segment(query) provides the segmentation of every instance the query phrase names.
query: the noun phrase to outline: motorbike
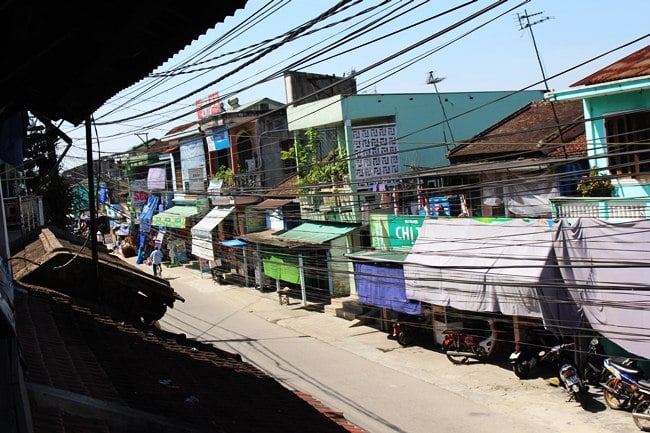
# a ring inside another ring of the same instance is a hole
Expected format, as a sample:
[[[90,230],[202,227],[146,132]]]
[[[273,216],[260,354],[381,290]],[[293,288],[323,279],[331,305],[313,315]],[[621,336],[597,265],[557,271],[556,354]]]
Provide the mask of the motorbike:
[[[611,378],[611,374],[606,367],[604,362],[606,358],[601,348],[599,338],[595,337],[590,340],[587,356],[582,367],[582,377],[586,384],[594,386],[600,387]]]
[[[638,428],[643,431],[650,431],[650,381],[641,379],[637,381],[638,387],[636,400],[638,400],[633,408],[632,416],[635,423]]]
[[[459,330],[454,330],[450,329],[442,332],[445,336],[442,344],[442,348],[445,352],[448,359],[454,364],[460,364],[465,363],[472,359],[485,362],[486,358],[490,355],[493,349],[495,341],[495,333],[493,329],[488,337],[482,338],[477,335],[466,334]]]
[[[607,358],[603,363],[612,376],[603,386],[603,394],[605,401],[610,408],[616,410],[624,409],[628,407],[634,408],[640,395],[638,392],[639,386],[639,380],[643,380],[641,371],[637,369],[633,361],[628,358],[616,358]]]
[[[430,324],[427,323],[424,317],[420,316],[406,315],[401,315],[398,319],[393,321],[393,327],[392,338],[396,339],[399,344],[404,347],[410,346],[420,336],[425,334],[425,331],[430,330]]]
[[[538,364],[540,358],[539,354],[541,349],[545,349],[560,343],[559,339],[549,331],[543,328],[531,328],[528,331],[524,340],[516,342],[514,351],[509,357],[515,375],[521,379],[529,377],[532,369]]]
[[[567,349],[572,348],[576,343],[557,344],[547,351],[541,351],[539,355],[541,362],[548,362],[553,364],[557,370],[558,379],[569,396],[569,401],[573,400],[583,405],[588,388],[583,382],[578,373],[578,369],[573,364],[567,355]]]

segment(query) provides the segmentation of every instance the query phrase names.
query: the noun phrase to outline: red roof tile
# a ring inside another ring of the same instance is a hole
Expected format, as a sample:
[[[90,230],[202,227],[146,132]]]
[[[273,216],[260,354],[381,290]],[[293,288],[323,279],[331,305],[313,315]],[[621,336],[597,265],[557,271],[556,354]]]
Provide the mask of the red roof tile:
[[[308,395],[288,390],[274,379],[250,364],[243,362],[239,355],[220,350],[211,345],[188,339],[184,336],[125,321],[122,314],[113,315],[114,310],[92,298],[82,298],[45,287],[48,279],[43,279],[40,286],[18,282],[15,300],[16,331],[25,364],[25,382],[28,389],[35,433],[63,433],[73,431],[119,433],[185,431],[254,432],[357,432],[362,430],[346,421],[340,413],[333,411]],[[31,244],[31,259],[39,264],[37,244]]]
[[[449,153],[449,158],[452,163],[469,162],[478,160],[529,157],[543,157],[561,147],[560,130],[564,143],[571,143],[578,137],[584,134],[583,110],[581,101],[571,101],[555,102],[552,107],[549,101],[537,101],[531,103],[474,137],[467,143],[459,145]],[[586,156],[586,148],[579,150],[580,142],[578,142],[574,151]],[[557,114],[559,128],[555,120]]]
[[[18,338],[23,349],[27,366],[25,379],[28,387],[41,386],[37,405],[32,399],[35,427],[43,425],[44,429],[35,428],[35,433],[46,431],[70,431],[54,429],[52,423],[68,426],[71,421],[83,427],[80,431],[122,431],[110,417],[92,415],[96,408],[81,397],[88,397],[114,410],[122,411],[129,424],[134,426],[150,417],[155,421],[182,426],[192,426],[210,431],[251,432],[344,432],[354,428],[338,413],[332,411],[309,396],[288,390],[275,380],[234,354],[218,350],[213,346],[186,339],[183,335],[117,322],[99,308],[77,305],[74,299],[45,290],[32,290],[15,295]],[[77,417],[68,417],[61,412],[64,406],[54,390],[65,392],[67,407],[74,406]],[[43,394],[50,393],[50,401],[45,405]],[[147,431],[160,431],[153,424]],[[96,426],[100,429],[87,429],[86,425]]]

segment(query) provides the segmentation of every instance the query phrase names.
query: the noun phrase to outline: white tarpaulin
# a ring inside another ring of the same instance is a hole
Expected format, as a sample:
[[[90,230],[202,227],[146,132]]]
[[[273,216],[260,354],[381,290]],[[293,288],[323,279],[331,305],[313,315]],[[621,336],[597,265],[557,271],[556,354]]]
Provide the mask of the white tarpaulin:
[[[193,226],[191,230],[192,242],[192,255],[209,260],[215,260],[214,254],[212,232],[234,209],[234,205],[229,207],[214,207],[209,213],[205,215],[203,219]]]
[[[542,317],[537,287],[550,281],[557,275],[548,264],[554,232],[547,219],[530,222],[519,220],[486,223],[471,219],[453,220],[425,220],[416,242],[404,263],[407,298],[468,311],[497,312],[508,315]]]
[[[572,226],[563,220],[558,229],[554,247],[561,273],[571,295],[582,311],[593,329],[631,353],[650,359],[650,220],[644,220],[621,223],[612,223],[593,218],[580,218]]]

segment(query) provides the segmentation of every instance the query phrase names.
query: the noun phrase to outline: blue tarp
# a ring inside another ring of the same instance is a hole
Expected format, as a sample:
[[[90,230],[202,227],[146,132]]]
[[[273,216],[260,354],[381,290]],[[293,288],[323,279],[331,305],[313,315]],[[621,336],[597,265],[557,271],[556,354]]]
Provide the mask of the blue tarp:
[[[222,245],[230,247],[241,247],[247,245],[248,245],[248,243],[240,240],[238,239],[234,239],[232,240],[226,240],[221,242]]]
[[[389,266],[358,262],[353,265],[355,265],[356,288],[357,287],[359,301],[363,303],[379,307],[386,308],[399,312],[413,315],[417,315],[421,314],[421,304],[417,301],[411,301],[406,298],[404,278],[404,274],[402,266]]]

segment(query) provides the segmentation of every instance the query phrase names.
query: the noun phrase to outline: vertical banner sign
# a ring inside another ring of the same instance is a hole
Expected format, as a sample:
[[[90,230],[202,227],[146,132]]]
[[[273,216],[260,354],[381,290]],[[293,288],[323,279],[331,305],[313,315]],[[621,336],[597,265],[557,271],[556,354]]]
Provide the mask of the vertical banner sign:
[[[221,111],[221,105],[219,99],[219,95],[218,91],[213,93],[209,94],[207,98],[199,99],[195,101],[195,103],[197,110],[197,116],[199,120],[215,115]]]

